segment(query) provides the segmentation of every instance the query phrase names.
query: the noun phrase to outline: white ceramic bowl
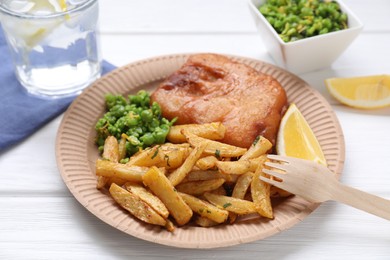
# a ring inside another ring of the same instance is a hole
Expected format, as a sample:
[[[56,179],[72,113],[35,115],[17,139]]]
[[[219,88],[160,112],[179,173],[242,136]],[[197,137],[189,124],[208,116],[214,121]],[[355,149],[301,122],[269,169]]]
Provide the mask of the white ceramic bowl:
[[[265,3],[265,0],[249,0],[250,8],[256,20],[256,24],[264,42],[270,54],[277,65],[297,74],[325,68],[330,66],[352,42],[362,30],[363,25],[353,12],[341,1],[337,1],[340,5],[342,11],[348,15],[348,28],[343,30],[328,33],[299,40],[292,42],[285,43],[279,36],[272,26],[260,12],[257,8]]]

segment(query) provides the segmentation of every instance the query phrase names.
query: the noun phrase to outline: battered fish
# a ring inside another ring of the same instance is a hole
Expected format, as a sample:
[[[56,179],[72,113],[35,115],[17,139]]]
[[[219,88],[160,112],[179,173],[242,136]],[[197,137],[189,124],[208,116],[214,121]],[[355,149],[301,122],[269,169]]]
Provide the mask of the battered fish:
[[[178,117],[177,124],[221,122],[226,126],[226,134],[222,142],[241,147],[248,148],[258,135],[262,135],[274,144],[281,118],[287,106],[287,97],[285,91],[276,79],[268,75],[261,73],[246,65],[232,60],[225,56],[214,54],[198,54],[189,57],[186,63],[178,70],[166,78],[151,96],[151,100],[158,102],[161,106],[163,116],[169,119]]]

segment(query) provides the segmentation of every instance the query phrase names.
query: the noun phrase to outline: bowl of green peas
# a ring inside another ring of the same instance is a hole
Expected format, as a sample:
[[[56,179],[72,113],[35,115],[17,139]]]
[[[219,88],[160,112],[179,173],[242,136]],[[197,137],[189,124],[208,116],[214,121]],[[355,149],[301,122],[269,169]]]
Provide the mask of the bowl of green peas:
[[[277,65],[298,74],[321,69],[328,67],[341,55],[359,34],[364,26],[357,17],[342,1],[312,0],[249,0],[250,9],[255,18],[257,27],[265,45]]]

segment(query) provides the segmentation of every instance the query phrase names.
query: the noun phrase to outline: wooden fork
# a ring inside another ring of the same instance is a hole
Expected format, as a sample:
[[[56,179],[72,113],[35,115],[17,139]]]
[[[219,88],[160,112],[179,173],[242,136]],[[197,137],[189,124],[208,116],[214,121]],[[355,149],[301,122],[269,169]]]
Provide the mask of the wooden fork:
[[[331,172],[328,168],[318,163],[306,160],[289,157],[274,155],[267,155],[271,161],[264,164],[269,168],[264,167],[263,172],[276,178],[268,178],[262,175],[260,179],[265,182],[297,195],[302,197],[307,200],[313,202],[323,202],[329,200],[334,200],[348,205],[386,219],[390,221],[390,200],[385,199],[356,189],[342,184],[336,178],[335,174]]]

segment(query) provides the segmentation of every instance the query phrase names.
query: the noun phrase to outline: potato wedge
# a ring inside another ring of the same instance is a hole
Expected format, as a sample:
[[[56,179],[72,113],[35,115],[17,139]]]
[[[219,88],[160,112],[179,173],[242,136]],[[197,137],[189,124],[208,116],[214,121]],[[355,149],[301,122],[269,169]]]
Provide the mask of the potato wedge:
[[[191,208],[186,204],[182,198],[177,192],[173,185],[163,173],[156,167],[152,166],[148,172],[143,176],[143,181],[145,185],[149,187],[154,194],[164,203],[170,213],[179,225],[183,225],[189,222],[193,214]]]
[[[225,181],[225,179],[221,178],[217,179],[214,179],[201,181],[197,181],[181,183],[175,187],[180,192],[192,195],[200,195],[204,193],[205,192],[214,190],[222,186]]]
[[[96,162],[96,175],[100,176],[111,177],[117,177],[124,180],[136,182],[142,182],[142,176],[150,169],[147,167],[133,166],[129,166],[125,164],[116,163],[105,160],[98,159]]]
[[[264,155],[260,156],[261,157],[246,160],[230,161],[219,161],[215,163],[220,172],[225,173],[223,174],[240,175],[249,172],[255,172],[259,164],[260,164],[264,163],[267,159],[268,158]]]
[[[210,191],[210,192],[214,194],[226,196],[227,194],[226,189],[222,186],[218,187],[217,189]]]
[[[273,211],[271,203],[270,194],[270,186],[269,184],[264,182],[258,177],[263,176],[265,175],[262,171],[264,165],[260,163],[253,177],[251,185],[251,194],[253,202],[255,205],[256,210],[261,216],[273,219]]]
[[[165,228],[168,230],[166,231],[173,232],[175,230],[175,226],[173,222],[168,219],[166,219],[166,223]]]
[[[190,132],[198,136],[212,140],[220,140],[224,137],[226,130],[225,126],[220,122],[212,122],[214,123],[198,124],[189,124],[172,126],[167,136],[167,140],[173,143],[182,143],[186,142],[186,137],[182,134],[182,130]]]
[[[201,216],[197,216],[195,220],[195,222],[198,226],[205,227],[211,227],[221,224],[214,221],[207,218]]]
[[[192,149],[190,146],[175,145],[169,144],[163,144],[165,145],[160,145],[149,148],[139,152],[130,158],[130,161],[126,164],[129,165],[144,166],[149,167],[151,166],[164,167],[167,169],[175,169],[181,166],[190,153]]]
[[[203,194],[207,200],[213,204],[221,208],[237,214],[240,215],[254,213],[256,212],[256,209],[254,203],[249,201],[244,200],[231,197],[214,194],[210,192],[207,192]]]
[[[230,145],[226,144],[220,142],[207,139],[200,137],[190,132],[184,130],[183,133],[190,144],[195,147],[199,145],[200,143],[204,143],[208,144],[204,152],[205,153],[212,155],[214,155],[218,158],[225,157],[238,157],[244,154],[247,150],[247,149]]]
[[[247,192],[251,184],[254,174],[253,172],[248,172],[239,176],[235,185],[232,193],[232,197],[240,199],[244,199]],[[229,216],[229,220],[231,224],[234,223],[237,217],[238,216],[234,213],[230,212]]]
[[[145,202],[141,199],[135,194],[126,190],[115,184],[111,184],[109,191],[114,200],[123,208],[130,212],[134,216],[139,219],[147,223],[156,225],[165,226],[167,221],[161,216],[151,207]]]
[[[159,145],[155,145],[157,146],[154,146],[138,152],[132,156],[127,164],[128,165],[143,166],[148,167],[153,166],[162,161],[163,161],[163,154],[159,152],[161,146]]]
[[[237,177],[238,176],[232,176],[232,177],[229,175],[220,173],[219,171],[213,170],[193,170],[183,179],[182,183],[192,181],[201,181],[213,179],[223,178],[227,181],[235,181]]]
[[[130,182],[124,183],[125,189],[135,194],[141,199],[151,206],[156,212],[164,218],[168,218],[169,214],[168,210],[161,200],[156,196],[154,195],[144,187],[139,184]]]
[[[123,134],[122,133],[121,138],[119,142],[118,148],[119,152],[119,161],[125,158],[126,154],[126,142],[127,138],[126,140],[127,135]]]
[[[105,140],[103,151],[102,158],[113,162],[118,162],[119,160],[119,147],[117,139],[113,136],[108,136]]]
[[[193,211],[194,212],[198,213],[200,216],[205,217],[214,221],[218,223],[222,223],[225,222],[228,216],[228,211],[219,208],[207,202],[193,196],[183,193],[179,192],[179,194]]]
[[[215,163],[219,161],[218,160],[215,156],[209,155],[211,156],[208,156],[201,158],[196,162],[195,166],[196,166],[201,170],[207,170],[215,168]]]
[[[168,178],[174,187],[175,186],[181,182],[188,174],[193,168],[196,162],[200,157],[205,149],[206,145],[205,143],[200,143],[199,145],[194,148],[186,159],[181,166],[171,173],[168,177]]]
[[[109,178],[108,179],[108,180],[106,184],[106,187],[110,187],[113,183],[117,184],[118,186],[122,186],[127,182],[129,181],[127,180],[125,180],[118,177],[111,177]],[[103,176],[98,176],[101,177]],[[107,178],[106,176],[105,178]]]
[[[102,176],[97,176],[97,182],[96,187],[97,189],[101,189],[105,187],[108,183],[109,185],[110,179],[111,178]]]
[[[272,143],[269,140],[262,136],[258,136],[254,142],[250,147],[248,150],[239,160],[246,160],[256,158],[267,153],[272,147]]]
[[[250,171],[255,171],[253,170],[252,169],[252,163],[248,160],[244,160],[242,161],[219,161],[215,163],[215,164],[221,173],[225,174],[229,174],[240,175],[246,173]]]
[[[247,192],[251,184],[254,174],[253,172],[248,172],[238,177],[240,178],[237,179],[236,185],[235,185],[232,193],[232,197],[238,198],[240,199],[244,199]]]
[[[162,145],[160,150],[162,151],[164,156],[162,161],[161,162],[156,164],[157,167],[163,167],[167,169],[168,170],[176,169],[181,166],[188,157],[193,149],[188,145],[188,146],[167,144],[163,144],[165,145]]]
[[[113,136],[108,136],[105,140],[104,144],[102,157],[107,160],[111,161],[112,162],[118,162],[119,160],[119,147],[117,139]],[[99,176],[98,177],[97,184],[97,188],[99,189],[104,188],[108,181],[109,181],[109,177]]]

